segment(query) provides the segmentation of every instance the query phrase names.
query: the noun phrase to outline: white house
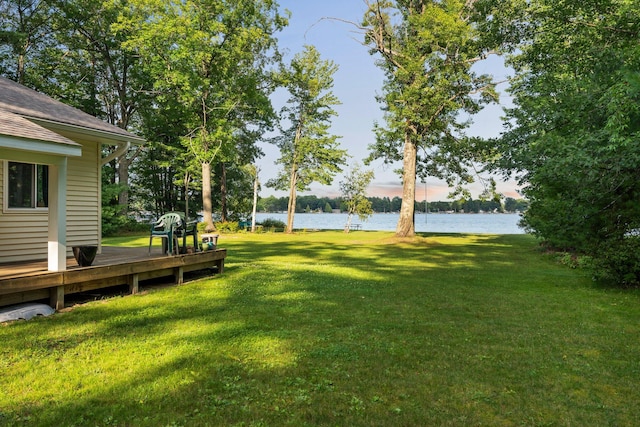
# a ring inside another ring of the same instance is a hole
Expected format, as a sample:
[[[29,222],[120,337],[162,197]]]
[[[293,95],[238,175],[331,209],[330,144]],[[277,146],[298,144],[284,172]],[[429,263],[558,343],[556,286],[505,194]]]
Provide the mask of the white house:
[[[66,270],[66,257],[71,255],[71,246],[101,245],[101,165],[129,148],[131,144],[144,143],[143,139],[76,109],[0,76],[0,269],[3,263],[48,259],[48,269],[53,272]],[[116,152],[108,158],[102,158],[102,145],[116,146]]]

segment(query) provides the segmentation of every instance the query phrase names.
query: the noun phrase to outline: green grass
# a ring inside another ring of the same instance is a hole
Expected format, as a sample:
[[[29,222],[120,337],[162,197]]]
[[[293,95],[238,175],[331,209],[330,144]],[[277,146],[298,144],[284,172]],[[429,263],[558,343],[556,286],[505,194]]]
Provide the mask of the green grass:
[[[52,317],[0,325],[0,425],[239,426],[327,425],[336,426],[535,425],[594,426],[640,425],[640,294],[634,290],[620,290],[596,286],[584,272],[563,267],[539,252],[532,237],[525,236],[424,235],[411,240],[398,240],[383,232],[315,232],[295,234],[222,235],[218,244],[229,249],[225,274],[129,296],[88,303]],[[112,244],[148,245],[146,237],[108,240]]]

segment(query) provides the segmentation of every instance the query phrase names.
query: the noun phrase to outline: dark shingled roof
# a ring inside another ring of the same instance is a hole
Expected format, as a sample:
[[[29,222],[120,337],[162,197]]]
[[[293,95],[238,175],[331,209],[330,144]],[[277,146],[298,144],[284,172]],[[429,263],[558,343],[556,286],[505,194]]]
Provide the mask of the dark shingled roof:
[[[0,134],[2,134],[25,139],[36,140],[59,143],[69,145],[78,146],[80,145],[52,131],[46,129],[38,125],[33,123],[26,119],[15,114],[0,110]]]
[[[56,100],[5,78],[0,77],[0,111],[11,113],[26,119],[30,119],[68,126],[106,134],[105,137],[120,141],[143,142],[143,139],[124,130]],[[31,128],[29,137],[34,139],[51,141],[51,131],[41,128],[38,134],[37,128]],[[4,133],[9,126],[7,120],[12,121],[11,117],[6,115],[0,124],[0,133]],[[17,123],[12,128],[19,127],[24,125]],[[16,136],[26,136],[24,135],[12,135]],[[34,124],[35,127],[40,127]]]

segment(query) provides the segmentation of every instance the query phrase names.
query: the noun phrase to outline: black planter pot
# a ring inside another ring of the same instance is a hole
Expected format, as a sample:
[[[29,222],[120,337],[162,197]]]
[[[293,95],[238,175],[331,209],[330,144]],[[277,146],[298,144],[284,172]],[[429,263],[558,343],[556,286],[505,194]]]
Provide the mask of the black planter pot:
[[[95,258],[97,252],[98,246],[74,246],[72,248],[74,256],[79,266],[90,266],[93,262]]]

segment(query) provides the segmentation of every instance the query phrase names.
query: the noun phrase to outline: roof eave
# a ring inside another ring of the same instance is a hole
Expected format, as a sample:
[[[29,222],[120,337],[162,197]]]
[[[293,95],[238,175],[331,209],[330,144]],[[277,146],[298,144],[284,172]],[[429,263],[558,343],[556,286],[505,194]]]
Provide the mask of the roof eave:
[[[0,148],[3,148],[11,150],[17,150],[57,156],[78,157],[82,155],[82,146],[79,144],[61,144],[56,142],[22,138],[5,135],[0,135]]]
[[[146,142],[143,138],[127,132],[123,130],[122,133],[114,133],[90,128],[86,127],[68,124],[40,118],[22,116],[29,120],[52,131],[61,132],[83,136],[86,138],[87,136],[103,144],[111,145],[128,142],[135,145],[140,145]]]

